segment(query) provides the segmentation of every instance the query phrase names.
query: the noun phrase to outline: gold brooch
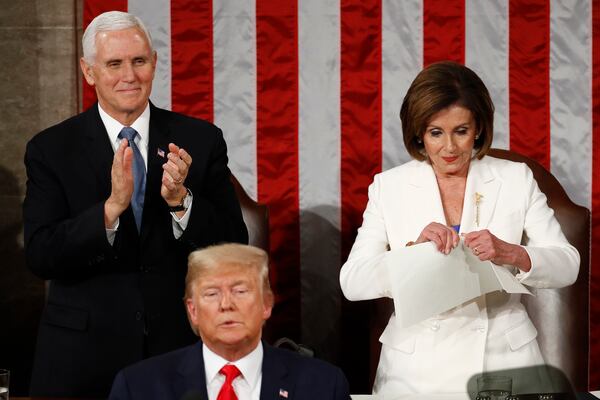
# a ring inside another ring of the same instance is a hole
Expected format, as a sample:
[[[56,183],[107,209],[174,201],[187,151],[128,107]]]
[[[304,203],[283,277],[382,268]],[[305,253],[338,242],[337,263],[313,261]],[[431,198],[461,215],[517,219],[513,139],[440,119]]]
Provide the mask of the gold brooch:
[[[482,199],[484,196],[481,194],[477,192],[475,194],[475,198],[476,216],[475,218],[476,226],[479,227],[480,217],[480,206]]]

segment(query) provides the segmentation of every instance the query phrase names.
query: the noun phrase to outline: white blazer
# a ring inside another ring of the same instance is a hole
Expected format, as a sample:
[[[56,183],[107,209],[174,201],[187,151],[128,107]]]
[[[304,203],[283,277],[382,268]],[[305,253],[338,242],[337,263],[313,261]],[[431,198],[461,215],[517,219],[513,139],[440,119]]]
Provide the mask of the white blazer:
[[[404,329],[397,327],[392,316],[380,339],[383,345],[373,392],[381,394],[464,392],[467,379],[481,371],[521,367],[544,363],[536,340],[537,332],[520,300],[520,295],[495,292],[470,301],[432,318]],[[532,268],[526,274],[512,267],[520,282],[533,288],[556,288],[572,284],[577,278],[580,258],[576,249],[568,243],[543,194],[539,189],[530,169],[524,164],[486,156],[481,160],[474,159],[470,164],[465,191],[460,233],[486,229],[504,241],[523,245],[531,260]],[[431,165],[427,162],[412,161],[377,175],[369,188],[369,199],[357,237],[349,256],[340,273],[341,289],[348,300],[364,300],[391,296],[389,277],[385,265],[385,259],[392,251],[403,251],[407,242],[416,240],[423,228],[431,222],[446,223],[438,185]],[[475,193],[483,196],[479,203],[479,224],[476,223]]]

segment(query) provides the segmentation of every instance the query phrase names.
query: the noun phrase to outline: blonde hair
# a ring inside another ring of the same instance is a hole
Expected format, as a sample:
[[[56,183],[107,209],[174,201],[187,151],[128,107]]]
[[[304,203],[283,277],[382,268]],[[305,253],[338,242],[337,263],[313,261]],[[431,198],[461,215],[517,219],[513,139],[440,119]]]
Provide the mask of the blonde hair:
[[[268,273],[268,254],[263,250],[253,246],[234,243],[230,243],[206,247],[206,248],[192,252],[188,257],[188,270],[185,282],[185,291],[184,300],[192,298],[194,285],[200,280],[202,276],[225,265],[243,268],[253,268],[256,272],[260,281],[262,281],[262,286],[263,294],[271,292]]]

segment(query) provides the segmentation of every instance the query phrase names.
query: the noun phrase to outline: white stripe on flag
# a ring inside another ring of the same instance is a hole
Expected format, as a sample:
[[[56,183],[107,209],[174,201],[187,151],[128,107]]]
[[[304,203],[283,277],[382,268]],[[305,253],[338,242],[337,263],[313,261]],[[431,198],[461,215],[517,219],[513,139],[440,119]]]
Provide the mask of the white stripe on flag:
[[[489,91],[495,106],[494,127],[494,138],[493,147],[508,149],[509,145],[508,70],[508,6],[505,0],[492,0],[484,2],[476,0],[466,0],[465,9],[465,64],[471,68],[481,77]]]
[[[338,329],[341,300],[338,288],[338,268],[341,264],[340,177],[341,140],[340,113],[340,5],[338,0],[300,0],[298,4],[299,98],[299,127],[298,131],[299,159],[300,243],[302,341],[313,345],[323,357],[329,358],[336,352],[339,342],[335,333]],[[314,295],[327,292],[326,296]]]
[[[214,78],[214,122],[223,130],[228,149],[229,167],[251,198],[257,199],[256,106],[256,26],[255,3],[250,0],[231,1],[227,0],[215,0],[213,4]]]
[[[401,104],[411,82],[422,68],[423,56],[423,6],[420,0],[397,1],[393,0],[384,0],[382,4],[382,124],[382,166],[384,170],[394,167],[410,160],[409,156],[405,149],[399,115]]]
[[[591,3],[586,0],[552,0],[551,5],[550,36],[550,76],[551,154],[551,171],[561,183],[573,201],[589,208],[591,204],[592,127],[591,114],[592,97],[591,92]]]
[[[141,19],[149,30],[153,40],[153,45],[158,54],[158,58],[151,96],[151,101],[158,107],[167,109],[171,109],[171,43],[170,2],[162,0],[129,0],[128,5],[128,11]]]

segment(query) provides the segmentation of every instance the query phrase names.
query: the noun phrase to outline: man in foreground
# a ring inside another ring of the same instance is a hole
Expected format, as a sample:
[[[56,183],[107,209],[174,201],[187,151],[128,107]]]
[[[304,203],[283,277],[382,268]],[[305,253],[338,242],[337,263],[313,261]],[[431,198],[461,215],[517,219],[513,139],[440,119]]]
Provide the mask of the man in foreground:
[[[348,383],[341,370],[324,362],[272,347],[261,341],[262,325],[270,317],[273,304],[273,298],[268,279],[268,257],[264,251],[254,247],[236,244],[224,244],[193,252],[189,258],[185,300],[189,321],[195,333],[203,340],[194,345],[147,360],[125,369],[117,375],[109,399],[114,400],[138,399],[151,400],[207,399],[211,400],[304,399],[349,399]]]
[[[189,252],[197,248],[225,241],[247,242],[247,233],[230,179],[226,148],[221,131],[210,123],[157,108],[149,102],[157,59],[149,34],[141,21],[131,14],[113,11],[99,15],[88,26],[83,36],[83,57],[80,62],[84,77],[95,89],[99,101],[86,111],[38,134],[28,143],[25,159],[28,178],[24,210],[26,257],[28,266],[37,276],[50,281],[47,302],[40,325],[31,385],[31,395],[43,397],[106,397],[116,373],[124,367],[142,359],[176,349],[194,342],[181,301]]]

